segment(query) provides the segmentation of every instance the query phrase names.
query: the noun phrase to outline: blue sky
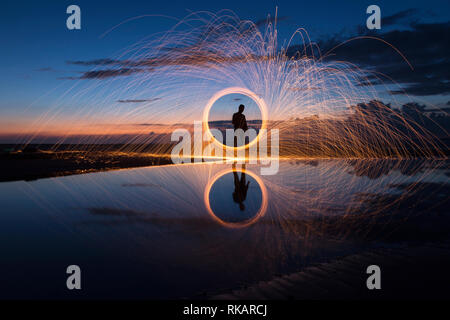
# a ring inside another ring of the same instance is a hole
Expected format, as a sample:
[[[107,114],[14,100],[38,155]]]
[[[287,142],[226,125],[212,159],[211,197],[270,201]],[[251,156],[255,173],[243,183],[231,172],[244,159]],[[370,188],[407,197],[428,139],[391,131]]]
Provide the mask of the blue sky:
[[[85,67],[67,64],[67,61],[87,61],[112,57],[128,46],[151,34],[164,31],[173,26],[174,20],[164,16],[182,18],[191,11],[198,11],[202,10],[216,12],[222,9],[232,9],[240,18],[255,21],[264,19],[278,7],[280,39],[288,38],[297,27],[305,27],[314,41],[337,36],[352,35],[358,26],[365,26],[367,15],[365,11],[368,5],[377,3],[381,8],[382,18],[407,9],[417,9],[414,18],[426,23],[448,22],[450,18],[450,1],[444,1],[337,1],[229,1],[225,2],[211,1],[129,1],[7,1],[2,3],[0,35],[4,44],[0,53],[2,69],[0,76],[0,114],[3,119],[10,117],[33,117],[46,110],[50,102],[61,97],[71,85],[71,81],[61,79],[86,71]],[[82,29],[74,31],[66,28],[66,7],[71,4],[80,5],[82,16]],[[423,96],[418,100],[444,104],[448,96]],[[104,36],[100,37],[104,32],[130,18],[143,15],[155,15],[134,20],[119,26]],[[401,30],[404,26],[393,26]],[[423,47],[429,44],[416,44]]]
[[[230,114],[237,112],[240,104],[243,104],[245,107],[245,114],[247,120],[261,120],[261,113],[258,106],[254,100],[242,94],[228,94],[218,99],[212,106],[210,110],[209,117],[210,121],[226,120],[230,121]]]

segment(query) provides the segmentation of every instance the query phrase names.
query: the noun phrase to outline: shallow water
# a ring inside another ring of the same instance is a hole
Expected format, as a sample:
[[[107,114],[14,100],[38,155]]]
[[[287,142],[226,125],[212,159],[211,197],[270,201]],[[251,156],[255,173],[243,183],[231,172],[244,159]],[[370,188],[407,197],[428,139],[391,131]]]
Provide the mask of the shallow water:
[[[57,298],[74,297],[169,298],[192,297],[216,293],[297,270],[306,265],[382,245],[394,246],[400,243],[448,240],[450,228],[448,204],[449,184],[449,166],[447,161],[398,160],[292,160],[280,162],[279,174],[272,176],[260,176],[260,167],[248,164],[244,176],[240,165],[234,173],[231,165],[201,164],[140,168],[37,180],[0,183],[0,197],[2,208],[0,216],[1,282],[1,298]],[[82,291],[66,290],[66,267],[72,264],[80,265],[82,272]]]

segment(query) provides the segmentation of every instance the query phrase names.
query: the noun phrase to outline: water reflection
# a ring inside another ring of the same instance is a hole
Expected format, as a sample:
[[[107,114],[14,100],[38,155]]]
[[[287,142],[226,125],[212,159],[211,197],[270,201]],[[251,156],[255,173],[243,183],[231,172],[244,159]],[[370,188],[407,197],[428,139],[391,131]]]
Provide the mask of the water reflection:
[[[303,266],[386,243],[393,244],[409,241],[448,241],[450,236],[449,185],[449,161],[350,160],[281,161],[279,174],[272,176],[258,176],[259,167],[251,165],[234,169],[231,165],[206,164],[157,167],[107,172],[25,182],[0,183],[0,200],[3,204],[0,219],[0,249],[3,253],[0,259],[0,280],[5,297],[63,297],[69,294],[63,285],[60,291],[41,292],[50,283],[60,283],[60,270],[75,261],[82,267],[86,275],[93,275],[84,291],[86,297],[115,297],[170,298],[189,297],[203,291],[214,292],[269,279],[275,275],[297,270]],[[32,275],[37,292],[30,292],[29,281],[23,274]],[[98,270],[104,270],[105,264],[111,267],[99,276]],[[33,270],[48,270],[44,275]]]
[[[233,198],[234,202],[238,203],[241,211],[245,211],[245,207],[244,202],[246,200],[248,188],[249,188],[250,181],[246,183],[246,181],[245,170],[241,171],[240,170],[241,176],[239,180],[238,172],[237,170],[233,170],[234,183],[234,187]]]
[[[399,171],[402,175],[413,176],[425,171],[431,165],[433,165],[433,161],[422,159],[399,160],[397,159],[353,159],[346,162],[354,169],[350,173],[362,178],[365,176],[371,179],[375,180],[385,175],[389,175],[393,171]]]
[[[234,164],[231,169],[222,171],[215,175],[208,183],[205,189],[205,206],[212,217],[222,225],[229,227],[247,227],[254,223],[263,216],[267,208],[267,192],[262,180],[254,173],[245,169],[245,164],[241,169],[237,169]]]

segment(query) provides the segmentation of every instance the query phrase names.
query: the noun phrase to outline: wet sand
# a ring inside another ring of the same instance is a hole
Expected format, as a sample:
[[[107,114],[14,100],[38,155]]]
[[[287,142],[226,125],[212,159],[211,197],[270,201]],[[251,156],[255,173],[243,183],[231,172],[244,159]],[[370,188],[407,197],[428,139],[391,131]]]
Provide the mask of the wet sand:
[[[298,272],[276,277],[269,281],[264,281],[226,293],[215,295],[208,298],[215,300],[283,300],[290,299],[313,300],[353,300],[376,299],[402,300],[407,299],[450,299],[449,287],[450,283],[450,276],[448,272],[450,265],[450,242],[444,243],[429,243],[424,245],[392,247],[381,248],[371,251],[339,258],[331,261],[310,266]],[[366,280],[370,275],[366,274],[367,267],[374,264],[379,266],[381,271],[381,290],[368,290],[366,286]]]
[[[101,151],[88,153],[81,151],[59,151],[55,152],[47,151],[39,151],[35,152],[25,153],[20,152],[16,153],[12,153],[0,154],[0,182],[24,180],[27,181],[51,177],[65,176],[69,175],[129,168],[160,165],[172,163],[169,157],[149,155],[142,153],[125,153],[114,151]]]

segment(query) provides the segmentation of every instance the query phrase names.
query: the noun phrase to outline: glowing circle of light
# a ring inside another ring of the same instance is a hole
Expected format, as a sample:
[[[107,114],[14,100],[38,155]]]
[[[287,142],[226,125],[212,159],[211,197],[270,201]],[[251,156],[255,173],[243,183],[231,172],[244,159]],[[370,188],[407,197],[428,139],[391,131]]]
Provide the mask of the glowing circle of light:
[[[267,107],[263,99],[256,94],[250,90],[245,88],[239,87],[231,87],[222,90],[214,94],[210,99],[206,105],[204,109],[203,116],[203,122],[206,128],[207,137],[215,144],[223,148],[235,150],[239,150],[248,148],[259,141],[262,129],[266,129],[267,115]],[[253,100],[257,105],[260,109],[262,121],[259,133],[258,134],[255,139],[244,145],[236,147],[227,145],[222,143],[216,139],[210,130],[209,123],[209,114],[212,107],[215,102],[222,97],[229,94],[241,94],[246,96]]]
[[[261,218],[265,213],[267,209],[268,201],[268,195],[267,190],[261,178],[251,171],[243,169],[227,169],[218,173],[212,178],[209,180],[204,193],[204,200],[205,206],[208,212],[215,221],[222,225],[226,227],[233,228],[240,228],[247,227],[253,224]],[[227,222],[217,217],[211,208],[209,197],[210,192],[212,187],[216,181],[227,174],[234,172],[239,172],[247,174],[253,178],[258,184],[261,190],[262,198],[261,205],[257,213],[250,219],[246,220],[242,222]]]

